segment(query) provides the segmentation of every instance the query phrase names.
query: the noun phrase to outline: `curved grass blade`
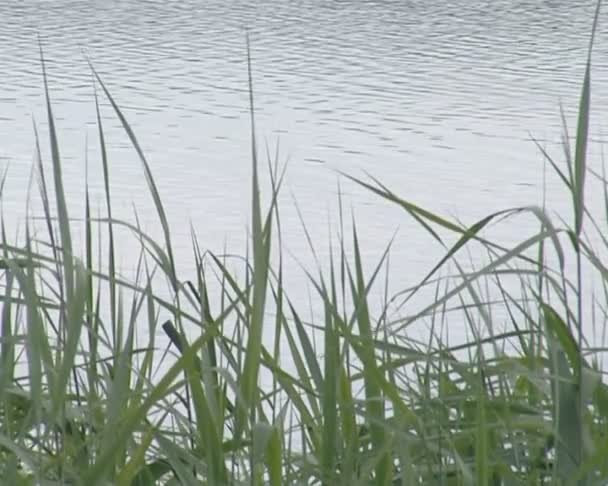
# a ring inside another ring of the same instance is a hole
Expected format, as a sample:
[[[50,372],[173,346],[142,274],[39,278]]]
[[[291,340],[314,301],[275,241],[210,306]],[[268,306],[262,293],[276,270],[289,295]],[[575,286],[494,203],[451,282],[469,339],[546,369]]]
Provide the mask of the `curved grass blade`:
[[[169,225],[161,198],[149,164],[137,139],[133,130],[99,75],[89,62],[90,68],[112,106],[123,127],[130,141],[139,157],[144,169],[145,178],[156,208],[159,219],[161,224],[170,266],[170,271],[169,276],[175,292],[178,288],[178,285],[172,249]]]
[[[53,115],[51,103],[43,51],[41,42],[39,42],[40,55],[45,93],[47,114],[48,120],[51,151],[55,189],[55,193],[64,266],[63,271],[65,282],[66,301],[71,300],[74,285],[73,278],[72,241],[70,227],[70,223],[63,184],[61,162],[58,139]]]

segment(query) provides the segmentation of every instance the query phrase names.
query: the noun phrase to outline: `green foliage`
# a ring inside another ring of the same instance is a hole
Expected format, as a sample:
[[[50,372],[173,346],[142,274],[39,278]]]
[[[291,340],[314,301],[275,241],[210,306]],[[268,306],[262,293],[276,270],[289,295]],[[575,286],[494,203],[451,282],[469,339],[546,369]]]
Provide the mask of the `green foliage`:
[[[61,174],[61,159],[46,75],[44,71],[55,204],[49,198],[37,134],[38,176],[47,237],[32,237],[33,222],[27,221],[25,243],[9,242],[2,224],[0,271],[2,309],[0,315],[0,476],[6,484],[134,485],[311,484],[336,485],[436,485],[605,484],[608,480],[608,386],[603,378],[602,359],[606,343],[583,332],[607,323],[608,267],[604,262],[607,245],[602,224],[584,205],[584,178],[591,171],[587,153],[591,66],[588,58],[580,103],[575,156],[566,148],[566,171],[543,152],[572,196],[573,222],[554,224],[546,207],[509,208],[465,226],[423,209],[395,193],[379,181],[349,178],[378,197],[405,210],[446,252],[418,284],[388,300],[377,316],[369,298],[384,268],[390,269],[390,245],[376,266],[368,266],[354,221],[351,239],[341,229],[328,266],[308,275],[322,317],[310,323],[303,316],[308,307],[288,298],[283,281],[277,196],[283,176],[271,168],[272,194],[266,211],[262,200],[255,133],[251,63],[249,77],[252,138],[251,254],[245,257],[245,275],[232,272],[226,258],[202,253],[193,231],[193,280],[179,278],[174,264],[169,226],[152,172],[131,127],[97,73],[95,77],[138,154],[163,232],[163,242],[156,242],[135,224],[112,218],[110,168],[99,105],[95,98],[107,215],[101,222],[91,219],[87,185],[84,257],[76,256]],[[127,228],[142,248],[135,277],[127,281],[117,273],[114,229]],[[510,247],[492,239],[492,226],[511,221],[530,214],[539,222],[539,232]],[[584,292],[581,267],[586,267],[585,277],[603,290],[589,298]],[[412,308],[413,294],[432,293],[420,309]],[[160,287],[162,279],[171,282],[169,297]],[[608,182],[599,176],[608,206]],[[583,216],[596,235],[583,231]],[[162,347],[157,339],[161,329],[167,335]],[[466,252],[477,257],[475,265],[463,256]],[[159,327],[159,314],[172,316]],[[570,259],[576,262],[576,272],[567,270]],[[289,355],[293,364],[283,365],[283,355]],[[93,257],[105,254],[107,265]],[[455,331],[467,332],[459,341]]]

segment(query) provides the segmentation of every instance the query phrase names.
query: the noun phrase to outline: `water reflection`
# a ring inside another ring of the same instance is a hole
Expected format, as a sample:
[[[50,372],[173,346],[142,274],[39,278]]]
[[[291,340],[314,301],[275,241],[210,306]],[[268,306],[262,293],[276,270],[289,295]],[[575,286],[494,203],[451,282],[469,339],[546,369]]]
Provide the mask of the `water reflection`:
[[[501,207],[538,201],[543,167],[529,135],[551,142],[559,138],[558,102],[562,99],[570,120],[575,109],[594,7],[593,2],[547,1],[387,1],[267,0],[261,1],[25,0],[6,0],[0,4],[0,86],[0,132],[2,136],[0,163],[11,161],[11,184],[4,205],[16,213],[24,207],[22,192],[28,179],[33,143],[31,116],[44,121],[37,36],[42,37],[63,142],[66,184],[73,204],[82,207],[85,135],[89,134],[91,189],[99,195],[102,185],[93,163],[98,157],[95,144],[93,90],[85,56],[90,58],[132,123],[152,163],[178,240],[188,247],[188,221],[204,229],[207,246],[221,248],[226,237],[240,239],[247,220],[249,155],[245,47],[245,31],[251,38],[259,132],[268,139],[272,151],[278,139],[284,156],[292,158],[287,182],[308,221],[325,221],[328,207],[336,192],[336,169],[352,172],[364,168],[416,201],[467,219]],[[138,162],[114,119],[107,119],[114,193],[121,216],[130,217],[134,201],[154,232],[154,217]],[[377,219],[377,205],[360,208],[361,223],[370,227],[369,245],[379,249],[401,220]],[[607,103],[606,48],[600,32],[594,59],[594,104],[598,114]],[[298,219],[289,209],[282,227],[294,252],[305,251]],[[426,266],[429,252],[407,256]],[[352,188],[353,205],[370,199]]]

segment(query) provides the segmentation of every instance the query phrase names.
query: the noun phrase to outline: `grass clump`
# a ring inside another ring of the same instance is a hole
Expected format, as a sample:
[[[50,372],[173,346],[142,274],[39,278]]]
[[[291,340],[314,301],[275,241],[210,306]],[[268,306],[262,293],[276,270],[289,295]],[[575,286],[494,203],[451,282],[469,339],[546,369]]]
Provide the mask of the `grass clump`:
[[[544,207],[515,208],[495,213],[467,227],[425,210],[404,199],[377,180],[350,179],[392,204],[398,205],[445,248],[445,255],[417,286],[399,293],[376,318],[368,300],[387,264],[389,252],[366,274],[356,224],[350,237],[341,232],[328,267],[309,277],[324,317],[318,322],[306,322],[299,307],[285,292],[281,264],[270,265],[278,223],[277,197],[283,174],[271,169],[272,195],[265,211],[260,197],[253,103],[251,96],[252,146],[251,254],[246,260],[244,276],[232,273],[224,257],[203,253],[193,236],[193,279],[181,279],[175,268],[169,227],[152,171],[134,133],[100,77],[94,74],[139,156],[163,231],[163,242],[154,241],[136,225],[113,219],[105,136],[98,105],[97,118],[108,218],[94,220],[86,193],[85,244],[82,255],[76,255],[62,180],[60,150],[44,73],[55,195],[50,195],[40,157],[36,168],[48,235],[34,237],[28,222],[24,245],[9,241],[2,225],[0,356],[0,476],[5,484],[143,485],[306,484],[451,485],[604,484],[608,483],[608,389],[603,372],[604,341],[586,339],[592,324],[605,328],[608,287],[605,227],[585,206],[585,176],[593,173],[608,195],[607,180],[588,168],[587,153],[591,63],[588,59],[582,92],[574,154],[564,136],[565,171],[545,153],[571,195],[575,225],[555,224]],[[143,248],[133,280],[122,279],[116,270],[115,227],[128,227]],[[538,232],[509,248],[489,238],[490,224],[519,217],[525,213],[538,220]],[[419,311],[400,314],[415,294],[430,291],[435,295]],[[600,292],[589,297],[584,294],[583,267],[586,278],[600,286]],[[485,257],[481,266],[463,264],[465,251]],[[466,338],[456,343],[447,330],[466,330]],[[108,242],[95,244],[95,234],[106,227]],[[108,259],[107,269],[94,263],[100,250]],[[170,295],[159,289],[161,279],[169,281]],[[294,363],[286,367],[279,357],[288,353]],[[172,318],[159,322],[160,313]],[[575,272],[566,270],[573,260]]]

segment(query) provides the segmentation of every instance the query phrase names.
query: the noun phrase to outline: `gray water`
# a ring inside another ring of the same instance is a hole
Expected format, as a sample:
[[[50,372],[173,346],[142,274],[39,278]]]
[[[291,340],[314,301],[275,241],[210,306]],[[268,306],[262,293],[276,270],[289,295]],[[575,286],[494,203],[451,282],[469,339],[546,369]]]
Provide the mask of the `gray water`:
[[[309,253],[294,199],[320,251],[324,253],[331,219],[334,223],[339,182],[347,211],[356,215],[364,251],[373,260],[398,229],[392,260],[400,284],[411,283],[442,254],[407,216],[338,176],[339,171],[359,176],[371,173],[404,197],[431,209],[469,223],[495,209],[542,202],[544,196],[558,213],[569,205],[555,177],[543,175],[546,167],[531,137],[536,138],[561,160],[559,103],[573,130],[595,2],[562,0],[455,0],[451,1],[279,0],[161,0],[5,0],[0,3],[0,167],[9,169],[2,209],[17,229],[24,213],[34,148],[33,115],[45,146],[47,137],[38,37],[44,50],[64,163],[64,179],[73,218],[83,216],[86,158],[89,183],[95,210],[103,214],[102,183],[91,74],[86,59],[90,59],[132,125],[148,157],[166,207],[181,266],[189,266],[190,225],[195,228],[205,249],[243,248],[249,212],[250,156],[246,54],[246,32],[250,37],[259,147],[279,148],[279,161],[289,160],[283,195],[282,232],[286,250],[303,260]],[[159,235],[153,204],[147,193],[142,167],[105,99],[101,101],[110,152],[112,193],[117,217],[133,220],[133,205],[147,231]],[[602,146],[602,114],[608,106],[608,46],[601,21],[594,53],[592,149],[597,156]],[[498,229],[504,238],[516,240],[536,229],[531,220]],[[135,246],[122,248],[122,267],[131,267]]]

